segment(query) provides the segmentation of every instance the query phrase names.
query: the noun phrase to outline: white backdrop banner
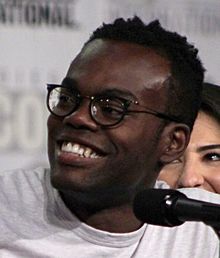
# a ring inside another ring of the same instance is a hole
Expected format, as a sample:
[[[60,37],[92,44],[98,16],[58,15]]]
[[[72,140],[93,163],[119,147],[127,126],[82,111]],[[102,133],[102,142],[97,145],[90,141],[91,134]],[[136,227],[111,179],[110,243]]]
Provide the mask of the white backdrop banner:
[[[188,37],[189,41],[198,47],[200,57],[206,69],[206,80],[219,84],[220,80],[219,70],[220,66],[220,0],[214,0],[125,0],[31,0],[0,0],[0,122],[0,132],[1,136],[0,145],[0,169],[4,170],[20,167],[34,167],[40,165],[47,165],[46,142],[47,135],[46,120],[48,115],[45,104],[46,90],[46,83],[60,83],[71,61],[81,48],[82,44],[86,41],[93,30],[104,22],[109,22],[118,17],[130,17],[138,14],[146,23],[154,19],[159,19],[162,25],[171,30],[176,31]]]

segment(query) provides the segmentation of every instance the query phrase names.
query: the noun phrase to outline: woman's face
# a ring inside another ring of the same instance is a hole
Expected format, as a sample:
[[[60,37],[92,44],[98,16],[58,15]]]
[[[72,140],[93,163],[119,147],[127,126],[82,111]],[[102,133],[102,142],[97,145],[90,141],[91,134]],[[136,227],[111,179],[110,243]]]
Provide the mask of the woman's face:
[[[220,124],[214,118],[203,112],[199,112],[198,116],[196,120],[190,140],[190,142],[183,156],[179,159],[169,164],[165,165],[161,172],[159,176],[159,180],[166,181],[172,188],[193,187],[197,187],[205,189],[212,192],[220,193]]]

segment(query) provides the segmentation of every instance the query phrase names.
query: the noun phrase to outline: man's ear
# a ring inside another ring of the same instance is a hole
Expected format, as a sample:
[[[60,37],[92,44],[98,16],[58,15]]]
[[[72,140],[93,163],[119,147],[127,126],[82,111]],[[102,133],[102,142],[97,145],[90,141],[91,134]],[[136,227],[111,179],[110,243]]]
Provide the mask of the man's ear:
[[[163,165],[169,163],[174,160],[179,158],[184,152],[189,142],[190,136],[190,131],[189,127],[185,124],[177,124],[172,122],[166,126],[165,127],[162,133],[161,138],[161,144],[162,144],[161,148],[162,152],[161,151],[160,161]]]

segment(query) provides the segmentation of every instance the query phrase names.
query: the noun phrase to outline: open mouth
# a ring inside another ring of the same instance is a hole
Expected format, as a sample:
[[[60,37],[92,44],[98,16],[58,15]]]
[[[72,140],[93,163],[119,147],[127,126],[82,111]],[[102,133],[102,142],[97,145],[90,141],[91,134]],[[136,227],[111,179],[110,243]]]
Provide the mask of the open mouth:
[[[63,152],[71,153],[80,157],[87,158],[95,159],[104,156],[100,154],[93,150],[89,147],[81,145],[77,143],[67,142],[65,141],[60,144],[60,151]]]

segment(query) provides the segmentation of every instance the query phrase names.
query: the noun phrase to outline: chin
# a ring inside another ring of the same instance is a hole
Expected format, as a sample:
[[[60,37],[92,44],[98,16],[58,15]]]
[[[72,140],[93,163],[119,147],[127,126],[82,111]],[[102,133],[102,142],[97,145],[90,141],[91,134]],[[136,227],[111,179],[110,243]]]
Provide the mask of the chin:
[[[67,173],[63,173],[60,171],[56,170],[52,170],[51,173],[51,183],[53,187],[60,191],[81,191],[82,189],[82,185],[71,177]]]
[[[90,193],[96,191],[97,187],[95,182],[92,183],[92,181],[88,176],[86,177],[83,173],[79,173],[79,171],[66,170],[55,168],[57,169],[51,169],[51,185],[59,191],[63,191],[83,193]]]

